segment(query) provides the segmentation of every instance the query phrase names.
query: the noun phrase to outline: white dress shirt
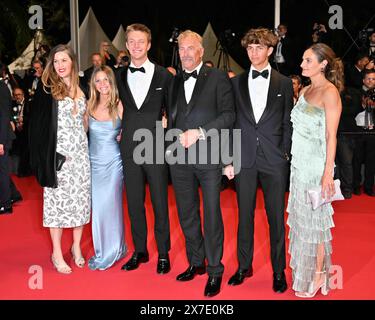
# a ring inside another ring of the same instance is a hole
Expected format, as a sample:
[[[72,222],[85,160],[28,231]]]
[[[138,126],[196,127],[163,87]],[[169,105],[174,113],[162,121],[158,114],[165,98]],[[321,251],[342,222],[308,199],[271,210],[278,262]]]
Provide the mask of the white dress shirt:
[[[284,39],[285,36],[282,36],[279,40],[277,44],[275,58],[275,62],[278,63],[285,63],[285,59],[282,54],[282,40],[280,39]]]
[[[37,78],[36,76],[34,80],[33,80],[31,89],[34,91],[36,91],[39,80],[38,76]]]
[[[271,67],[269,63],[265,68],[258,71],[261,72],[264,70],[268,70],[269,74],[267,79],[261,76],[259,76],[255,79],[252,78],[252,71],[256,69],[251,66],[249,74],[248,82],[250,97],[256,123],[259,121],[265,109],[267,102],[268,93],[271,75]]]
[[[147,59],[141,66],[137,67],[131,63],[130,66],[137,68],[143,67],[145,69],[145,73],[138,71],[132,72],[128,69],[127,73],[128,83],[131,92],[135,101],[137,108],[140,109],[146,97],[149,90],[155,69],[155,65]]]
[[[190,77],[188,80],[184,81],[184,87],[186,102],[189,103],[191,99],[192,95],[197,79],[193,78],[195,77]],[[194,70],[188,71],[184,70],[185,72],[190,73],[194,72],[196,69],[198,76],[203,63],[202,61]]]

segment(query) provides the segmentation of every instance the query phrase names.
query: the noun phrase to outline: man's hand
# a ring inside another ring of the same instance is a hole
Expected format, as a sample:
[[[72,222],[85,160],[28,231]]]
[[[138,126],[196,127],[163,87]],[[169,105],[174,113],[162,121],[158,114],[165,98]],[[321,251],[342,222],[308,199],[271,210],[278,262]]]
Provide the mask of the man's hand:
[[[234,169],[233,165],[229,165],[224,168],[224,173],[227,177],[229,180],[233,179],[235,175],[234,174]]]
[[[375,108],[375,101],[374,101],[369,97],[362,97],[362,104],[363,108],[372,107],[370,108]]]
[[[4,155],[5,153],[4,149],[4,145],[2,144],[0,144],[0,156]]]
[[[17,129],[18,131],[22,131],[23,127],[23,123],[22,122],[18,122],[17,125]]]
[[[168,121],[166,116],[164,115],[163,114],[162,121],[162,126],[165,130],[167,127]]]
[[[198,129],[190,129],[184,132],[185,133],[180,134],[179,139],[180,142],[183,147],[188,148],[192,145],[198,140],[199,136],[200,133]]]

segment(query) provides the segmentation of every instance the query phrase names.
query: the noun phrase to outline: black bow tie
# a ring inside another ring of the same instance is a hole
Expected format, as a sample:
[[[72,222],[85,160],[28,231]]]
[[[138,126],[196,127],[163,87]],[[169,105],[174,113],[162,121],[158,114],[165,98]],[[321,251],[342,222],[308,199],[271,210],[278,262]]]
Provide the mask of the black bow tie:
[[[145,73],[145,71],[144,67],[137,68],[129,66],[129,70],[133,73],[137,71],[139,71]]]
[[[191,77],[195,78],[196,80],[198,76],[197,71],[197,70],[192,71],[194,72],[189,73],[185,71],[183,71],[183,75],[182,73],[184,81],[188,80]]]
[[[265,71],[260,72],[256,70],[252,70],[252,78],[255,79],[260,76],[261,76],[266,79],[267,79],[269,75],[269,71],[267,70],[263,70]]]

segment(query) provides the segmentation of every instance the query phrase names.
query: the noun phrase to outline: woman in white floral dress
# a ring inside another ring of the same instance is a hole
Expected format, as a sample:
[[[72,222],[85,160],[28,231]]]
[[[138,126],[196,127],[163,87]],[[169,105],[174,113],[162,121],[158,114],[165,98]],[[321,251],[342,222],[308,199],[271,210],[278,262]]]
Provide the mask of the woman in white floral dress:
[[[84,225],[90,222],[91,201],[90,178],[90,167],[87,136],[86,99],[79,85],[77,61],[71,48],[65,45],[59,45],[52,49],[46,68],[42,76],[42,85],[38,88],[33,105],[31,120],[31,161],[38,181],[44,188],[43,227],[49,227],[53,246],[52,261],[58,272],[71,274],[72,270],[64,259],[61,246],[61,237],[64,228],[73,228],[73,244],[70,250],[74,261],[77,266],[82,268],[85,263],[80,246],[81,239]],[[66,158],[60,169],[59,167],[59,158]]]

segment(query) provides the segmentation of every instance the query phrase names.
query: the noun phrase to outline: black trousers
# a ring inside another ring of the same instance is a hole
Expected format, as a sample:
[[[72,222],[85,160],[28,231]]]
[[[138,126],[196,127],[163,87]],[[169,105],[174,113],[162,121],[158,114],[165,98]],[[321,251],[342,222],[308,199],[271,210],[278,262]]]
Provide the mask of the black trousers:
[[[337,139],[336,162],[337,167],[336,171],[339,178],[341,182],[341,190],[348,192],[353,192],[353,161],[356,144],[357,136],[353,135],[345,134],[339,134]]]
[[[128,209],[131,225],[132,236],[136,252],[147,252],[147,224],[145,210],[145,193],[146,181],[148,182],[155,219],[154,228],[154,233],[159,254],[167,254],[170,249],[170,232],[168,208],[168,169],[166,164],[149,164],[139,165],[135,164],[132,158],[128,159],[123,159],[124,174],[124,178],[127,201]]]
[[[224,229],[220,204],[220,193],[222,177],[222,169],[198,169],[192,165],[184,165],[176,164],[170,166],[172,182],[174,187],[180,224],[185,238],[186,246],[186,253],[190,265],[199,266],[204,263],[205,258],[207,258],[208,264],[207,271],[210,276],[223,276],[224,267],[221,261],[223,254]],[[201,186],[204,212],[203,235],[202,232],[200,212],[200,206],[199,185]]]
[[[18,176],[27,176],[31,175],[31,169],[29,164],[30,160],[29,154],[30,154],[29,150],[28,137],[28,128],[24,127],[21,131],[16,130],[16,138],[13,142],[12,148],[9,155],[18,157],[19,162],[17,164],[19,165],[14,166],[15,172]]]
[[[10,204],[11,198],[11,181],[10,176],[8,151],[6,150],[5,149],[5,154],[0,156],[0,206],[6,205],[6,206]]]
[[[365,167],[364,187],[365,191],[372,191],[374,186],[375,164],[375,134],[365,134],[356,139],[356,145],[354,153],[353,168],[353,188],[360,188],[361,178],[361,166],[363,162]]]
[[[266,214],[268,219],[271,248],[271,258],[273,271],[277,273],[283,272],[286,266],[284,213],[285,207],[285,195],[288,167],[287,161],[278,165],[270,165],[267,161],[260,147],[258,147],[255,165],[251,168],[243,168],[235,178],[239,216],[237,252],[238,260],[240,269],[247,269],[252,266],[254,247],[254,216],[256,205],[256,197],[258,182],[260,182],[264,194]]]

